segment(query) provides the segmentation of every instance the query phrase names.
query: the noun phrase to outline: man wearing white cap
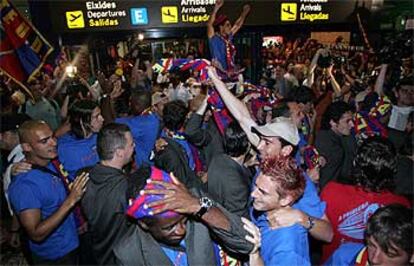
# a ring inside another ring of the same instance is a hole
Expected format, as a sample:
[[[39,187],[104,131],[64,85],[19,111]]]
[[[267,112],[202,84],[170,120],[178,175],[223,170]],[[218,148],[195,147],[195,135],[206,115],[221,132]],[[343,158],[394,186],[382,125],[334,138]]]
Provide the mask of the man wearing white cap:
[[[152,105],[151,110],[152,108],[152,112],[156,113],[156,115],[161,119],[164,107],[164,106],[168,101],[168,96],[161,92],[154,92],[152,95],[152,102],[151,100]]]
[[[227,107],[233,116],[239,123],[248,136],[249,140],[259,151],[261,160],[271,158],[282,156],[294,156],[296,148],[300,140],[298,130],[296,126],[289,118],[279,117],[274,119],[269,123],[263,126],[258,126],[251,117],[247,107],[230,92],[218,76],[214,68],[209,67],[208,72],[209,76]],[[268,217],[272,227],[279,226],[289,226],[293,224],[298,223],[305,227],[314,238],[329,242],[333,238],[333,233],[331,225],[325,214],[326,203],[320,201],[315,187],[310,179],[306,181],[305,191],[303,197],[294,205],[292,210],[281,213],[276,213],[273,217]]]

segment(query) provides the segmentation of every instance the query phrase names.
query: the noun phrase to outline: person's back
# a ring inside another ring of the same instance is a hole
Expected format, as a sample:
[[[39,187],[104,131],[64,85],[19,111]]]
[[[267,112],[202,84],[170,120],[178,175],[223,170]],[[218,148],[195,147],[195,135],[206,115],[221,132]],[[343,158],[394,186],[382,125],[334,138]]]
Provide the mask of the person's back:
[[[191,114],[185,126],[185,133],[186,137],[192,144],[198,148],[204,164],[206,169],[210,166],[209,165],[216,154],[224,153],[223,146],[223,140],[218,128],[214,120],[210,110],[207,110],[207,103],[205,106],[201,105],[199,109]]]
[[[160,121],[156,114],[152,113],[148,113],[133,117],[117,118],[116,122],[128,125],[134,138],[135,145],[135,160],[137,167],[138,167],[144,164],[152,164],[149,158],[151,152],[154,147],[157,138],[159,134]]]
[[[147,91],[138,91],[132,93],[130,100],[131,117],[121,117],[116,119],[115,122],[127,125],[130,129],[135,143],[135,158],[136,166],[139,167],[145,164],[152,164],[149,157],[151,152],[155,145],[156,140],[159,134],[160,128],[160,121],[157,115],[151,111],[151,93]]]
[[[195,187],[201,187],[202,185],[201,179],[196,175],[194,171],[188,164],[188,157],[186,152],[183,147],[174,140],[168,137],[164,137],[167,143],[166,147],[161,151],[156,153],[154,159],[154,165],[159,168],[167,172],[171,172],[175,174],[179,180],[185,184],[188,188]]]
[[[112,250],[114,246],[128,230],[129,225],[124,214],[128,203],[126,194],[128,185],[126,176],[123,171],[123,167],[131,161],[134,148],[134,143],[129,128],[125,125],[115,123],[104,126],[98,135],[97,142],[98,153],[100,158],[100,163],[96,165],[89,171],[90,181],[81,204],[88,222],[92,240],[92,247],[95,258],[99,265],[106,264],[115,264],[115,258]]]
[[[229,156],[225,154],[217,154],[213,159],[211,163],[207,174],[208,176],[208,193],[218,202],[231,212],[244,217],[248,217],[248,204],[249,194],[252,177],[252,172],[247,168],[235,161]]]
[[[65,169],[69,174],[69,178],[72,179],[76,176],[76,172],[80,169],[86,167],[95,165],[99,160],[96,149],[96,144],[97,134],[94,134],[88,138],[79,139],[70,133],[68,133],[58,138],[58,147],[59,161],[64,165]]]
[[[248,203],[250,187],[253,173],[248,168],[243,165],[247,153],[249,148],[249,143],[246,135],[237,122],[231,122],[226,129],[224,137],[224,146],[226,153],[224,154],[217,154],[213,159],[208,169],[207,175],[208,177],[208,192],[213,198],[217,202],[223,205],[229,211],[238,215],[239,216],[248,217]]]
[[[179,179],[182,182],[188,187],[197,187],[201,186],[201,180],[196,175],[197,168],[195,168],[201,164],[197,149],[187,140],[183,130],[187,115],[188,109],[182,101],[177,100],[167,103],[164,108],[163,113],[164,128],[160,135],[167,141],[168,144],[164,149],[156,153],[154,159],[154,165],[167,172],[173,172]]]
[[[93,247],[95,258],[99,264],[109,264],[114,263],[111,248],[124,234],[128,228],[127,220],[124,214],[127,203],[126,193],[127,189],[127,178],[120,170],[103,166],[99,164],[90,170],[90,179],[87,190],[82,201],[82,205],[89,224],[89,228],[93,241]]]
[[[363,242],[363,234],[367,220],[378,208],[393,203],[399,203],[408,207],[410,204],[408,200],[401,196],[396,195],[392,193],[393,177],[396,170],[396,159],[392,144],[386,140],[375,137],[365,141],[358,149],[356,157],[354,160],[354,173],[351,184],[346,184],[335,182],[331,182],[321,191],[321,197],[327,204],[327,215],[332,224],[334,235],[333,242],[323,245],[323,256],[322,261],[325,261],[339,245],[342,241],[359,242]]]

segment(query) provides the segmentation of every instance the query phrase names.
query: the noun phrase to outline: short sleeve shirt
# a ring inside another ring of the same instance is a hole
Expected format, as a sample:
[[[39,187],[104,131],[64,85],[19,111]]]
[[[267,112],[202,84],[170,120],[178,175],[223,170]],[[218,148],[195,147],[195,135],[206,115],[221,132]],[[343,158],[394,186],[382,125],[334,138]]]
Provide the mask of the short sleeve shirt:
[[[154,147],[159,131],[160,122],[157,116],[153,113],[146,115],[141,115],[133,117],[117,118],[115,122],[128,125],[131,131],[135,144],[135,160],[138,167],[145,163],[150,165],[154,164],[149,159],[151,151]]]
[[[67,196],[65,188],[60,178],[45,172],[35,169],[26,173],[16,176],[13,180],[9,188],[9,195],[10,201],[14,210],[17,214],[29,209],[39,209],[41,213],[41,219],[44,220],[54,214],[61,206]],[[77,230],[73,213],[71,212],[63,221],[44,241],[40,242],[29,241],[29,245],[32,252],[38,256],[50,260],[54,260],[62,257],[78,247],[79,244]]]
[[[99,161],[99,157],[97,151],[97,134],[94,134],[88,138],[82,139],[77,138],[69,133],[64,135],[58,139],[58,152],[59,160],[63,165],[66,171],[68,171],[70,180],[74,180],[76,176],[76,172],[80,169],[86,167],[95,165]]]
[[[256,216],[253,211],[251,216],[252,220],[260,230],[262,240],[260,253],[265,265],[304,265],[302,266],[310,265],[308,237],[306,229],[302,226],[298,224],[295,224],[291,226],[277,229],[271,229],[268,223],[265,212]]]

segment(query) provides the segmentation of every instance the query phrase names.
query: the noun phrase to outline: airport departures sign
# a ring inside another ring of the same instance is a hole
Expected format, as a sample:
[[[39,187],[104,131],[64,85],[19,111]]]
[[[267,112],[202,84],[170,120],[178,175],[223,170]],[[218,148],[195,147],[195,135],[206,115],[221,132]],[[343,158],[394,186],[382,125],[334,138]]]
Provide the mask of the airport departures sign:
[[[216,0],[101,0],[63,0],[57,1],[49,0],[51,22],[57,32],[82,32],[145,29],[149,28],[188,27],[205,27],[214,6]],[[343,23],[354,13],[357,0],[342,1],[338,0],[263,0],[259,1],[243,0],[226,0],[224,5],[218,13],[226,14],[233,23],[238,17],[245,3],[250,3],[252,11],[245,21],[245,25],[267,25],[272,26],[277,25],[300,24]]]
[[[152,1],[148,0],[142,1],[137,0],[135,1],[109,0],[101,1],[50,1],[50,12],[53,24],[57,30],[69,32],[72,31],[92,31],[111,30],[175,26],[179,27],[194,26],[204,26],[208,20],[216,0],[192,0]]]

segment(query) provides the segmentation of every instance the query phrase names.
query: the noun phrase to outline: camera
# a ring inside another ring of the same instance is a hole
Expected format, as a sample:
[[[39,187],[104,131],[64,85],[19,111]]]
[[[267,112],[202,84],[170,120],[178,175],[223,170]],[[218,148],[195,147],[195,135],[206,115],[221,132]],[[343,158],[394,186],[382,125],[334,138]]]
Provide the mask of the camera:
[[[79,93],[79,92],[84,96],[86,96],[88,93],[88,88],[82,84],[75,78],[72,80],[71,80],[67,86],[67,94],[73,97],[76,97]]]
[[[319,57],[318,62],[317,60],[317,65],[322,68],[326,68],[330,67],[332,60],[331,56],[330,55],[328,56],[323,56]]]
[[[345,63],[346,62],[346,58],[343,56],[337,56],[332,59],[334,60],[332,60],[334,65],[338,67],[339,67]]]
[[[317,62],[317,65],[322,68],[329,68],[332,63],[332,58],[328,50],[323,50],[320,55]]]
[[[363,80],[357,79],[356,79],[354,83],[351,87],[350,89],[353,94],[356,95],[361,92],[365,90],[367,86],[367,84],[365,84]]]

